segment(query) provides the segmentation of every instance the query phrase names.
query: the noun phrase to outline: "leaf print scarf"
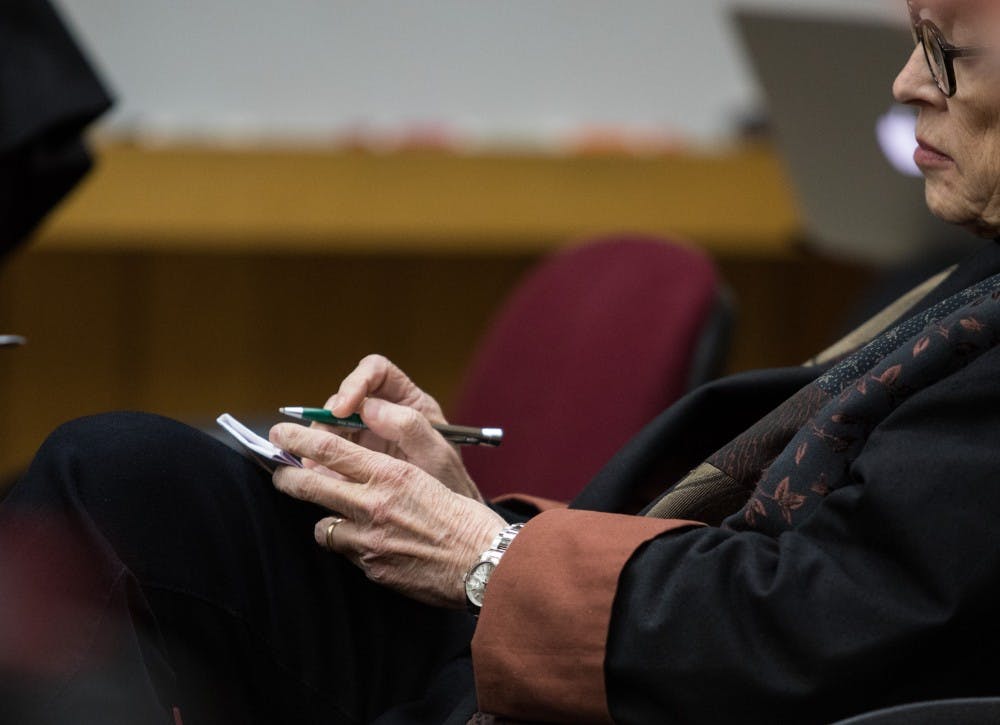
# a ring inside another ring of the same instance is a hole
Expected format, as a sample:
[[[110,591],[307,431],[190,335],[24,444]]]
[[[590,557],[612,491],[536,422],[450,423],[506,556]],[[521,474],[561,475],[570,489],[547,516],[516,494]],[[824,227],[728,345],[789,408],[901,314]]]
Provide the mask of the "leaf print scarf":
[[[802,523],[831,491],[849,482],[849,468],[866,444],[873,429],[910,396],[957,371],[1000,342],[1000,274],[972,286],[878,334],[713,455],[651,505],[644,515],[665,518],[688,518],[736,530],[753,530],[775,536]]]

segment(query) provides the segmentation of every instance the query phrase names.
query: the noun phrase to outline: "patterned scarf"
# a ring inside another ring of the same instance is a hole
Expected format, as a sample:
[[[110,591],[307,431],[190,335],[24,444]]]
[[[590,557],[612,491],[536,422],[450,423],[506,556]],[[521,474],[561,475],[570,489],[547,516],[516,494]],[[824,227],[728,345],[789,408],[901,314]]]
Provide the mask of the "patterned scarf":
[[[961,369],[1000,341],[1000,274],[966,289],[886,330],[886,325],[901,314],[898,303],[846,339],[860,344],[839,344],[830,350],[846,354],[837,364],[705,461],[650,506],[646,516],[693,519],[735,530],[754,530],[773,536],[800,525],[831,491],[850,482],[849,469],[875,427],[912,395]],[[904,299],[910,309],[940,282],[941,276]]]

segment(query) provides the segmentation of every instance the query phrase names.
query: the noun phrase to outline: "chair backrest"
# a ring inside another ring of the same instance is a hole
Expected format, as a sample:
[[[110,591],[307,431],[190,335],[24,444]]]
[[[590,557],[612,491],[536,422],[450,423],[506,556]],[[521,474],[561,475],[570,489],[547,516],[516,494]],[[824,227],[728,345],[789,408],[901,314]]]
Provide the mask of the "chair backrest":
[[[572,498],[622,444],[693,385],[717,373],[728,345],[728,316],[720,313],[720,286],[715,269],[704,253],[656,238],[633,236],[601,239],[554,254],[532,270],[509,297],[477,350],[451,417],[454,422],[504,427],[505,443],[496,450],[466,449],[465,458],[471,474],[487,498],[514,491],[563,500]]]

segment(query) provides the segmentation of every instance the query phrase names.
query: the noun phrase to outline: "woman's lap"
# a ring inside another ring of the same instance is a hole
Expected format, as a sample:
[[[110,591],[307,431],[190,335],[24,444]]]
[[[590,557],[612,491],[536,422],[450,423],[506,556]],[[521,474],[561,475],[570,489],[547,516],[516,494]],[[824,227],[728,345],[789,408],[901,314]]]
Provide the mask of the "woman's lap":
[[[50,601],[44,594],[79,578],[79,592],[65,603],[79,602],[78,612],[56,614],[74,621],[63,661],[43,668],[39,681],[99,670],[131,671],[126,661],[109,666],[108,647],[149,673],[142,685],[122,685],[157,692],[167,704],[180,704],[186,723],[226,721],[366,722],[396,703],[420,698],[434,673],[466,648],[474,625],[469,615],[426,607],[369,583],[352,564],[317,547],[312,526],[325,512],[275,492],[266,473],[217,441],[173,421],[141,414],[114,414],[85,419],[63,426],[51,436],[0,511],[0,528],[18,540],[0,555],[0,565],[35,568],[21,602]],[[0,608],[0,640],[15,630]],[[108,621],[117,622],[114,635],[102,633]],[[72,684],[64,687],[62,699],[75,697]],[[0,661],[0,670],[13,670],[17,663]]]

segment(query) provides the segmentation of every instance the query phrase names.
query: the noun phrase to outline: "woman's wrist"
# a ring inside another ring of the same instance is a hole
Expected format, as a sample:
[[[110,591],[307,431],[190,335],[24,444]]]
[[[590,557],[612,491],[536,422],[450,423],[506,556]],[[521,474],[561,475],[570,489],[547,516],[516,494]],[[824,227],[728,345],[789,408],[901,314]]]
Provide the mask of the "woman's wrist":
[[[467,598],[465,584],[466,577],[472,568],[477,564],[484,553],[488,551],[498,535],[509,525],[500,515],[490,509],[483,506],[484,517],[478,519],[476,525],[465,538],[466,543],[456,561],[457,568],[455,602],[456,606],[464,608],[467,604]]]
[[[463,581],[466,605],[470,612],[478,616],[485,600],[487,586],[500,564],[505,553],[524,524],[519,523],[512,525],[506,525],[492,538],[490,543],[471,566],[463,577]]]

